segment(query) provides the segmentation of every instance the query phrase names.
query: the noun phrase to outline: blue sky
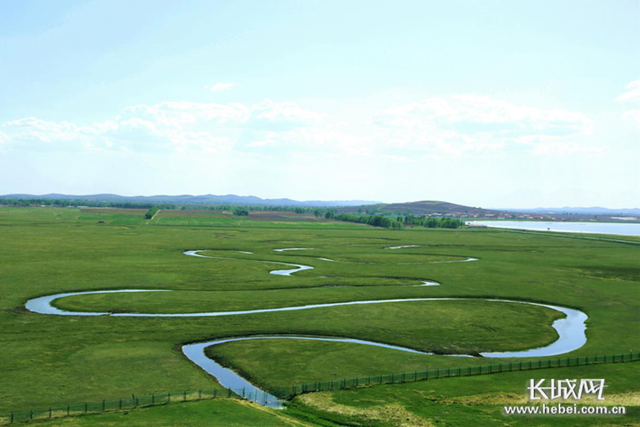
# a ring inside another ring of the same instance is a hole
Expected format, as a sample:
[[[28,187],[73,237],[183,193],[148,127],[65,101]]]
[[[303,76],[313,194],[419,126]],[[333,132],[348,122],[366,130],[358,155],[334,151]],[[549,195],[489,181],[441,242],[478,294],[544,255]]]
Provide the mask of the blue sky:
[[[2,2],[0,11],[0,194],[58,192],[80,194],[107,192],[123,194],[235,194],[304,199],[362,199],[387,201],[440,200],[485,207],[588,206],[639,207],[640,193],[640,2],[636,1],[392,1],[186,1],[59,1]]]

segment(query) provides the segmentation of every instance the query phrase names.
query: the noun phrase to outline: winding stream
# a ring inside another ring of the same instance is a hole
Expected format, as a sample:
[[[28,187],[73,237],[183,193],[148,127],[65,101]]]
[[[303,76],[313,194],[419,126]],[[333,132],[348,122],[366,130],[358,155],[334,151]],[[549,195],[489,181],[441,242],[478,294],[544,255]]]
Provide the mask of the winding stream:
[[[586,325],[587,315],[581,311],[565,307],[517,300],[440,297],[348,301],[262,309],[231,311],[219,311],[192,313],[123,313],[66,311],[51,305],[58,299],[74,296],[97,294],[149,292],[172,292],[167,289],[124,289],[120,290],[107,290],[68,292],[34,298],[27,301],[25,308],[32,312],[45,315],[74,316],[145,317],[214,317],[305,310],[330,307],[360,305],[431,301],[474,301],[481,300],[494,303],[523,304],[544,307],[563,313],[566,317],[554,321],[552,326],[558,334],[558,340],[546,346],[522,351],[508,352],[481,352],[481,356],[489,358],[514,358],[555,356],[579,349],[586,343]],[[387,348],[393,350],[426,355],[433,354],[408,348],[370,341],[337,337],[272,335],[225,338],[205,342],[183,345],[182,350],[187,358],[215,377],[224,386],[235,390],[244,389],[249,399],[268,406],[279,406],[281,402],[275,397],[253,385],[233,371],[222,366],[205,355],[205,348],[230,342],[263,339],[284,339],[341,342]],[[272,261],[259,261],[267,263],[294,266],[294,269],[269,271],[272,275],[288,276],[299,271],[314,269],[310,266]],[[216,259],[237,259],[201,255],[202,250],[190,250],[183,253],[188,256]],[[424,281],[422,285],[413,286],[436,286],[438,282]],[[475,257],[459,261],[439,261],[442,262],[461,262],[476,261]],[[302,250],[302,248],[292,248],[288,250]],[[447,355],[451,356],[467,356],[465,355]]]

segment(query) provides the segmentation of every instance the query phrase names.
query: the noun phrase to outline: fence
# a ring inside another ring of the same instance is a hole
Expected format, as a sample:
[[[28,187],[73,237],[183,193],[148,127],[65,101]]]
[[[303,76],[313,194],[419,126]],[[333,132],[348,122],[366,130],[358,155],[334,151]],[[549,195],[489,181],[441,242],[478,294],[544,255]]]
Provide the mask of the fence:
[[[303,393],[346,389],[371,385],[404,383],[442,378],[492,374],[506,372],[553,368],[640,361],[640,353],[630,353],[599,356],[589,356],[528,361],[508,362],[486,365],[438,369],[326,381],[307,383],[275,390],[272,395],[260,390],[230,389],[188,390],[175,393],[154,394],[139,396],[133,395],[128,398],[53,406],[48,408],[0,414],[0,424],[7,424],[94,413],[99,413],[174,403],[220,398],[237,398],[250,400],[265,406],[282,407],[282,399],[287,399]]]
[[[564,367],[582,366],[598,364],[640,361],[640,353],[629,353],[599,356],[589,356],[541,360],[510,362],[476,366],[438,369],[361,377],[346,379],[317,382],[305,383],[274,391],[274,395],[284,399],[289,399],[296,395],[309,392],[314,392],[347,389],[362,386],[403,383],[451,377],[460,377],[518,371]]]
[[[35,420],[42,420],[87,414],[93,414],[160,405],[172,403],[195,401],[220,398],[234,398],[251,400],[265,406],[280,407],[283,402],[263,391],[239,389],[235,390],[227,389],[209,389],[207,390],[188,390],[172,393],[155,394],[136,396],[114,400],[104,400],[97,402],[90,402],[53,406],[43,409],[38,409],[0,414],[0,425],[24,422]]]

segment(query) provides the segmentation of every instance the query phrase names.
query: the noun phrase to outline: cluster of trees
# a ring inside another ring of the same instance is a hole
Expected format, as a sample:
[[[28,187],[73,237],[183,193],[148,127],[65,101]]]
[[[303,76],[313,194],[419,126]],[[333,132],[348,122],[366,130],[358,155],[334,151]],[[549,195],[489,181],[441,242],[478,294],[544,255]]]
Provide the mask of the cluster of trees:
[[[146,219],[151,219],[157,214],[160,209],[159,208],[154,206],[155,207],[150,208],[144,215]]]
[[[326,211],[325,218],[348,222],[361,223],[373,226],[391,229],[402,229],[404,224],[394,219],[378,215],[363,215],[341,214],[336,215],[333,211]]]
[[[247,216],[249,215],[249,211],[246,207],[242,207],[238,206],[239,207],[235,207],[232,211],[234,215],[239,216]]]
[[[448,228],[455,229],[465,225],[465,223],[463,220],[455,218],[438,218],[422,216],[414,216],[410,214],[404,217],[401,216],[397,217],[397,221],[408,224],[416,226],[420,226],[430,228]]]
[[[430,228],[446,228],[455,229],[465,225],[463,220],[455,218],[435,218],[423,216],[414,216],[410,214],[406,216],[397,216],[394,220],[393,217],[378,214],[372,215],[357,215],[344,213],[338,215],[335,210],[327,210],[325,211],[315,210],[313,214],[317,217],[323,216],[328,219],[333,219],[341,221],[360,223],[368,224],[374,226],[392,229],[402,229],[405,225],[420,226]]]

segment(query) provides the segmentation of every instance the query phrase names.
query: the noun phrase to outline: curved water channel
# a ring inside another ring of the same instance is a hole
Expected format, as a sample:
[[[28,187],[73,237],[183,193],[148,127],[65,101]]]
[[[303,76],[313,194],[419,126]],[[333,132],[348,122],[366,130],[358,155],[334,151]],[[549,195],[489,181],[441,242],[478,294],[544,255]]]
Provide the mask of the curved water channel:
[[[493,352],[479,353],[485,358],[512,358],[557,356],[580,348],[586,343],[586,325],[587,315],[579,310],[558,306],[517,300],[443,297],[437,298],[412,298],[352,301],[303,305],[299,306],[235,311],[222,311],[191,313],[123,313],[66,311],[51,305],[55,301],[62,298],[83,295],[117,293],[156,292],[172,292],[164,289],[122,289],[120,290],[108,290],[69,292],[33,298],[27,301],[25,308],[31,312],[47,315],[74,316],[148,317],[213,317],[303,310],[341,306],[428,301],[442,301],[481,300],[489,302],[524,304],[549,308],[563,313],[566,317],[555,320],[552,326],[558,334],[558,340],[546,346],[522,351],[508,352]],[[182,350],[186,357],[218,380],[223,386],[236,390],[241,389],[248,398],[261,404],[269,406],[279,406],[281,402],[274,396],[258,388],[233,371],[222,366],[205,355],[205,348],[230,342],[264,339],[286,339],[339,342],[373,346],[417,354],[432,355],[434,354],[413,349],[370,341],[347,338],[310,336],[271,335],[269,336],[253,336],[225,338],[205,342],[183,345]],[[281,264],[295,267],[294,269],[269,271],[272,275],[288,276],[299,271],[314,269],[310,266],[272,261],[259,261],[264,263]],[[217,259],[238,259],[201,255],[202,250],[193,250],[183,252],[188,256]],[[425,281],[423,285],[413,286],[429,286],[440,285],[436,282]],[[476,261],[475,257],[456,262]],[[467,356],[457,354],[449,356]]]

